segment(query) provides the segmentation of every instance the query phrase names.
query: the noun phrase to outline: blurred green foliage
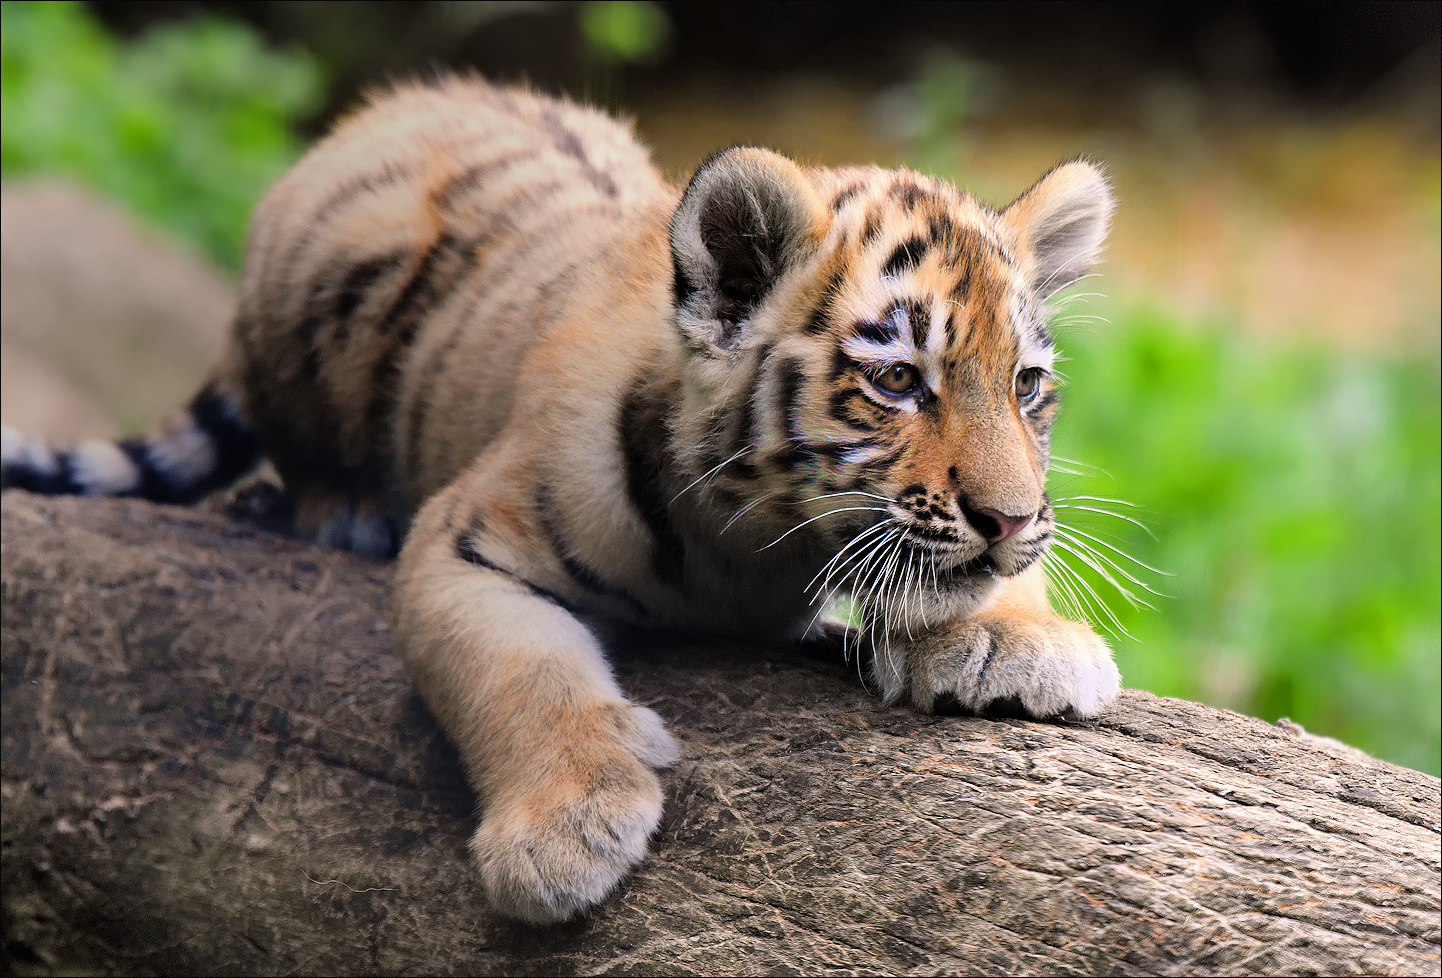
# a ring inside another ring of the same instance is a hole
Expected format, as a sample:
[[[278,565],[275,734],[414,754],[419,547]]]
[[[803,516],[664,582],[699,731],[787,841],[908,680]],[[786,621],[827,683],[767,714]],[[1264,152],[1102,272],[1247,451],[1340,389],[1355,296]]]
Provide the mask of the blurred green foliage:
[[[603,62],[614,65],[654,61],[663,53],[670,38],[670,22],[661,6],[648,0],[592,0],[579,7],[580,27],[588,46]]]
[[[1058,511],[1063,520],[1172,577],[1163,577],[1097,545],[1141,581],[1170,596],[1156,599],[1119,576],[1116,580],[1155,605],[1155,612],[1130,608],[1092,569],[1071,558],[1133,638],[1113,642],[1126,685],[1234,708],[1270,720],[1283,716],[1399,763],[1437,774],[1442,740],[1439,610],[1442,491],[1442,386],[1436,359],[1392,358],[1249,338],[1237,330],[1184,328],[1161,312],[1133,312],[1093,329],[1060,331],[1067,385],[1054,448],[1078,474],[1053,473],[1053,496],[1126,498],[1141,508],[1083,500],[1072,504],[1112,510],[1149,524],[1155,539],[1128,521],[1077,508]],[[1094,608],[1088,616],[1103,625],[1108,614]]]
[[[291,123],[318,107],[323,83],[315,61],[303,53],[268,50],[250,27],[211,19],[159,26],[130,43],[118,42],[97,25],[82,3],[3,2],[3,6],[3,65],[0,69],[0,110],[3,116],[0,170],[7,179],[26,173],[64,173],[129,206],[136,214],[194,244],[228,268],[239,267],[249,213],[262,192],[298,156],[301,146]]]

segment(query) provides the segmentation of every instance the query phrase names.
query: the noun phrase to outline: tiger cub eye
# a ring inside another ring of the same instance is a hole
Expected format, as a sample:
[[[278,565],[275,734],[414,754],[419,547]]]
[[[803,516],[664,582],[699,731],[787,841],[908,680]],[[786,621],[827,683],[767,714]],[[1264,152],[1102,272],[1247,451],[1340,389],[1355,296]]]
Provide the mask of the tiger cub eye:
[[[1018,373],[1015,380],[1015,393],[1020,400],[1027,400],[1033,397],[1039,390],[1042,372],[1039,368],[1028,368]]]
[[[915,367],[903,363],[890,366],[874,376],[873,383],[882,390],[890,394],[901,395],[911,392],[919,383],[919,375]]]

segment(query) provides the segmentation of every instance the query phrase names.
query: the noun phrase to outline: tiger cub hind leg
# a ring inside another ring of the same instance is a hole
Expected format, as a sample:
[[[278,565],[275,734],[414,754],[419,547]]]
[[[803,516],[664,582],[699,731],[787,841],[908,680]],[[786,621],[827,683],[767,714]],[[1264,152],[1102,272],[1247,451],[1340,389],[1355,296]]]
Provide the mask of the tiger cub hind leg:
[[[596,638],[553,589],[565,583],[527,541],[536,539],[525,515],[502,502],[488,505],[465,476],[422,508],[400,556],[395,593],[395,633],[401,654],[421,693],[459,751],[481,803],[482,821],[470,844],[489,898],[500,912],[537,924],[570,919],[602,901],[644,856],[662,813],[662,790],[654,769],[674,763],[678,749],[655,712],[628,702],[614,680]]]
[[[888,702],[908,697],[915,707],[930,713],[952,704],[970,712],[985,712],[1017,703],[1027,716],[1043,718],[1061,715],[1092,717],[1114,702],[1120,688],[1120,676],[1105,642],[1090,627],[1056,616],[1046,600],[1044,573],[1038,563],[1017,577],[1007,580],[997,601],[979,614],[947,623],[903,641],[879,642],[873,670]]]

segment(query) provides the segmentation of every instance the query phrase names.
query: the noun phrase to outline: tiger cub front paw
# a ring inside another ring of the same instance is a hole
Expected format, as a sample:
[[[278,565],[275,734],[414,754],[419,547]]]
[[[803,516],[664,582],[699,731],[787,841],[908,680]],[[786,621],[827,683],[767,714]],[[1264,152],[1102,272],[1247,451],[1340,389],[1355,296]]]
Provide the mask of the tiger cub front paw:
[[[1007,701],[1017,702],[1032,717],[1041,718],[1065,714],[1089,718],[1113,703],[1120,689],[1120,676],[1105,642],[1088,627],[1052,615],[1036,619],[984,614],[945,627],[913,646],[908,657],[912,703],[930,713],[948,699],[967,711],[984,711],[988,706]]]
[[[646,856],[648,839],[658,825],[662,810],[662,789],[653,768],[673,764],[679,751],[654,712],[643,707],[628,707],[616,736],[605,742],[578,742],[565,756],[541,760],[517,771],[490,792],[481,823],[470,843],[490,902],[502,913],[537,925],[572,919],[606,898],[623,877]]]

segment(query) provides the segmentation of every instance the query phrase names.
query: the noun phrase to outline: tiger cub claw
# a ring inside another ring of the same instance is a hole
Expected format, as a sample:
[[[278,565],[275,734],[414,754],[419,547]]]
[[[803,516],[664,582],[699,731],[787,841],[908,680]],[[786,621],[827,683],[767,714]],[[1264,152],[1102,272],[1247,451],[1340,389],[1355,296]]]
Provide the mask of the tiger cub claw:
[[[1113,703],[1120,689],[1120,676],[1105,642],[1088,627],[1055,616],[1037,621],[990,615],[983,615],[950,626],[936,641],[922,642],[911,651],[911,697],[916,708],[933,713],[942,702],[950,701],[967,711],[982,712],[1008,702],[1018,704],[1026,715],[1040,719],[1064,714],[1080,718],[1095,716]]]

